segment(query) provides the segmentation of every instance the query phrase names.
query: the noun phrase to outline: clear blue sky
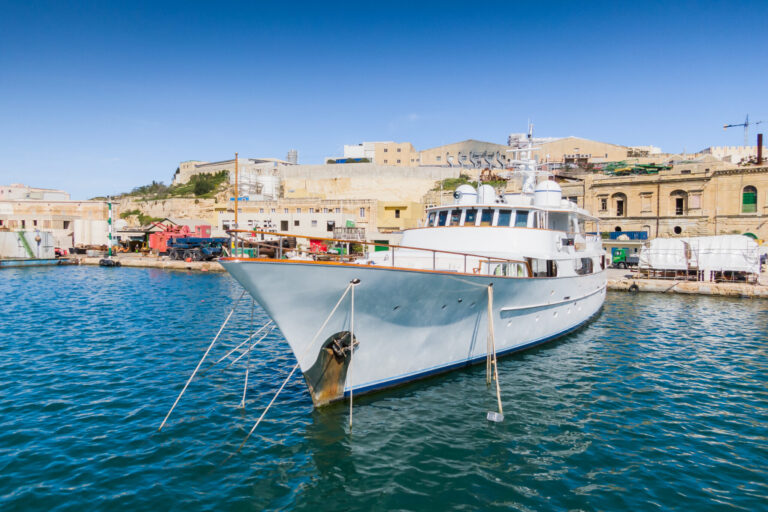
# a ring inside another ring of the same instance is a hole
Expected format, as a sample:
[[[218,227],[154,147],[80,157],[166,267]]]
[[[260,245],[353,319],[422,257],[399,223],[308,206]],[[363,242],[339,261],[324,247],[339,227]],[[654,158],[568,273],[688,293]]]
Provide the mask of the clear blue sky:
[[[767,2],[460,2],[346,2],[49,2],[0,0],[0,183],[16,182],[68,190],[77,198],[120,192],[154,180],[169,182],[179,161],[194,159],[216,161],[234,156],[283,158],[290,148],[298,149],[300,163],[319,163],[327,156],[340,156],[343,145],[369,140],[410,141],[419,149],[471,138],[504,143],[508,133],[522,131],[531,117],[540,136],[578,136],[625,145],[654,144],[669,152],[694,151],[712,145],[742,145],[742,129],[722,130],[723,123],[740,123],[748,112],[753,120],[765,119],[768,134],[768,42],[766,38]]]

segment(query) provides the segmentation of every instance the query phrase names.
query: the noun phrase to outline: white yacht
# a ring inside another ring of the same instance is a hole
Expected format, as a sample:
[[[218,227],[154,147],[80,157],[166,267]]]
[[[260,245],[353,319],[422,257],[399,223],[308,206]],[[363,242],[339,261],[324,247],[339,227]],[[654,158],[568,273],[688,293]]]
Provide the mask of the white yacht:
[[[542,177],[529,162],[521,194],[500,195],[490,186],[461,185],[454,194],[455,204],[428,208],[423,227],[404,231],[400,246],[389,246],[387,251],[368,252],[367,257],[353,262],[233,257],[220,260],[224,267],[259,302],[281,330],[296,357],[316,406],[402,383],[488,360],[491,345],[486,341],[492,328],[496,355],[512,353],[550,341],[578,328],[601,310],[606,294],[605,260],[596,219],[570,201],[564,200],[558,183]],[[489,319],[489,299],[493,307]]]

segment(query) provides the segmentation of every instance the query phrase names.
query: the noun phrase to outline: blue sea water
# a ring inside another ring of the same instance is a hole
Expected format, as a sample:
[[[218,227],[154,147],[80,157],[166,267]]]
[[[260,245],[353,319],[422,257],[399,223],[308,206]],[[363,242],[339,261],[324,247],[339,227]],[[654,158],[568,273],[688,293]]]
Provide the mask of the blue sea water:
[[[242,289],[228,275],[127,268],[67,267],[0,271],[0,510],[427,510],[768,510],[768,305],[765,301],[670,295],[610,293],[602,314],[587,327],[547,346],[499,360],[499,373],[506,418],[503,423],[488,423],[484,414],[495,407],[495,394],[486,387],[483,365],[355,400],[353,429],[349,431],[347,403],[314,411],[301,375],[296,374],[240,454],[236,450],[295,362],[277,330],[249,357],[230,367],[210,365],[248,335],[252,314],[258,326],[267,321],[265,313],[245,299],[162,432],[157,428]],[[246,362],[251,367],[245,409],[237,408],[242,397]]]

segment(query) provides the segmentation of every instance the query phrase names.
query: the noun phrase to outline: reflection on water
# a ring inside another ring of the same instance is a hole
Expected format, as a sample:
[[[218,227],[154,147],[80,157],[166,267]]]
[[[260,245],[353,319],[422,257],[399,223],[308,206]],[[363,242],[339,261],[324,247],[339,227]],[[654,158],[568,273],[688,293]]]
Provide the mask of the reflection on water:
[[[355,399],[354,427],[349,431],[347,403],[314,410],[301,376],[294,377],[242,452],[230,458],[295,362],[278,332],[269,335],[252,356],[246,410],[239,409],[246,357],[233,367],[204,365],[162,433],[156,429],[241,289],[226,275],[171,272],[153,269],[44,268],[3,271],[0,287],[0,349],[0,504],[4,510],[161,509],[437,509],[594,510],[645,509],[764,508],[768,495],[768,391],[768,326],[768,307],[761,301],[647,294],[610,294],[603,313],[586,328],[547,346],[499,360],[505,422],[487,423],[484,413],[495,408],[494,389],[486,387],[483,365]],[[211,355],[213,362],[247,336],[251,309],[244,303]],[[257,307],[256,323],[262,326],[268,317]]]

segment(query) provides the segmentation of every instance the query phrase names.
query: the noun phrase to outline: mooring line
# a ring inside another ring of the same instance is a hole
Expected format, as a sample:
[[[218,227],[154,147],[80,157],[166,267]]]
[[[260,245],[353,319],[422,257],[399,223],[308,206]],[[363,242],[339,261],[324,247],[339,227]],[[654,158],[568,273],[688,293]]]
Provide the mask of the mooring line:
[[[246,367],[244,383],[243,396],[241,402],[240,407],[244,409],[245,407],[245,401],[248,383],[249,370],[250,366],[250,350],[248,353],[249,355],[246,363]],[[251,338],[253,335],[253,330],[255,311],[255,301],[252,297],[251,322]]]
[[[357,279],[352,281],[351,296],[350,330],[350,358],[347,373],[347,379],[350,383],[349,420],[349,426],[351,431],[353,416],[353,388],[351,382],[351,376],[352,362],[354,350],[354,320],[355,306],[354,302],[355,296],[355,288],[359,281]]]
[[[270,320],[255,332],[234,348],[227,353],[227,354],[223,356],[212,365],[213,366],[219,363],[230,356],[233,353],[257,335],[263,330],[271,325],[274,321]]]
[[[238,448],[236,452],[225,459],[225,463],[233,456],[241,451],[243,447],[261,422],[277,398],[300,365],[300,359],[297,357],[297,362],[292,369],[274,396],[260,416],[247,435]],[[301,355],[302,359],[307,353],[333,316],[347,294],[352,287],[360,282],[358,278],[349,283],[345,290],[323,323],[317,331]],[[353,339],[350,341],[352,351],[354,347]]]
[[[179,395],[158,429],[160,432],[168,419],[200,367],[222,332],[233,314],[240,301],[247,291],[244,289],[227,316],[224,322],[211,343],[200,360],[192,374],[187,381]]]
[[[503,421],[503,413],[498,374],[497,361],[497,357],[495,345],[495,341],[493,317],[493,285],[492,283],[488,285],[488,339],[490,351],[488,352],[489,358],[492,352],[493,375],[496,385],[496,393],[498,405],[498,413],[488,412],[487,416],[487,420],[499,422]]]
[[[265,333],[244,352],[235,359],[228,364],[226,368],[228,368],[234,364],[247,354],[251,354],[249,353],[274,330],[275,326],[273,326]]]

